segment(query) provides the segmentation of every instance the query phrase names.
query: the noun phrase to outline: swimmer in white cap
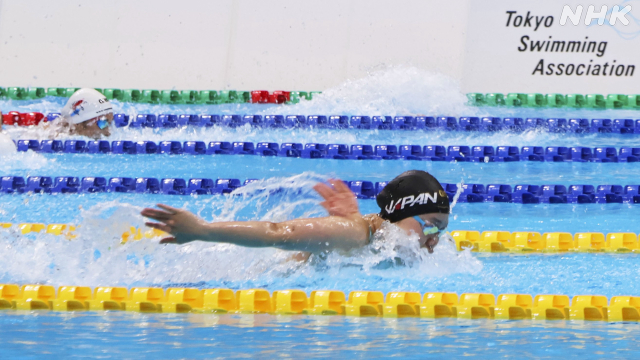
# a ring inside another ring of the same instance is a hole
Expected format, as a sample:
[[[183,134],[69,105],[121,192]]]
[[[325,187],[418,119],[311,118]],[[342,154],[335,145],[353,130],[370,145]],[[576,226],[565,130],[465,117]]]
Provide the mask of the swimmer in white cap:
[[[409,233],[413,232],[419,235],[420,246],[427,249],[431,254],[438,243],[440,233],[444,231],[448,225],[450,208],[448,197],[441,185],[433,176],[424,171],[412,170],[403,173],[388,183],[377,197],[377,202],[381,209],[379,214],[362,215],[359,211],[355,195],[344,182],[337,180],[330,180],[332,186],[322,183],[318,184],[313,188],[325,199],[321,204],[329,213],[329,217],[296,219],[278,223],[262,221],[242,221],[209,223],[189,211],[158,204],[159,209],[146,208],[141,214],[158,222],[146,222],[148,226],[170,233],[172,237],[164,239],[160,243],[182,244],[197,240],[229,243],[249,247],[274,247],[286,250],[312,252],[319,252],[336,249],[349,250],[367,245],[384,221],[389,221]]]
[[[96,139],[109,136],[110,132],[109,128],[113,120],[113,110],[111,104],[105,96],[96,90],[87,88],[84,88],[77,91],[71,96],[61,112],[61,117],[53,123],[60,121],[57,125],[59,129],[58,132],[66,132],[72,135],[78,135],[85,136]]]

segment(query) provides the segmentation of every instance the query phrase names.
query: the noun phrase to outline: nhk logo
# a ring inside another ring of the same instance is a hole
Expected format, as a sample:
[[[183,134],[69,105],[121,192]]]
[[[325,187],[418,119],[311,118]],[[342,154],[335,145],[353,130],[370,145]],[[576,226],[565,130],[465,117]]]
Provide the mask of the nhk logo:
[[[596,7],[593,5],[589,5],[584,16],[584,25],[591,25],[593,21],[597,19],[597,25],[604,25],[608,15],[609,17],[608,24],[613,26],[619,21],[625,26],[629,24],[629,20],[625,17],[632,9],[631,5],[627,5],[622,8],[618,5],[613,6],[609,12],[607,5],[602,5],[599,12],[596,12]],[[569,5],[564,5],[560,19],[560,25],[565,25],[568,19],[574,26],[578,26],[583,15],[584,6],[579,5],[575,8],[575,12]]]

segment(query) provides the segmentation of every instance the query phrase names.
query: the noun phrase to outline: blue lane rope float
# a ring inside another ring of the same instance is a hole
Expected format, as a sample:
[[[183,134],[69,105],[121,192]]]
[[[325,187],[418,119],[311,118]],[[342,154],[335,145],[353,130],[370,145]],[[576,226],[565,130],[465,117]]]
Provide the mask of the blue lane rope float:
[[[239,114],[223,115],[207,114],[203,115],[189,114],[138,114],[134,116],[123,114],[114,114],[114,123],[116,127],[140,128],[173,128],[186,126],[207,127],[215,126],[237,127],[247,125],[259,128],[313,128],[425,131],[435,130],[448,131],[493,132],[505,131],[518,132],[535,130],[556,133],[569,133],[588,134],[599,133],[640,134],[640,119],[619,119],[551,118],[487,117],[415,116],[357,116],[335,115],[249,115]],[[20,113],[11,112],[3,116],[10,116],[5,123],[12,123],[11,117],[19,117]],[[60,113],[49,113],[46,117],[48,121],[55,121]]]
[[[0,180],[0,194],[18,194],[31,193],[54,194],[81,194],[111,192],[116,193],[135,193],[177,195],[202,195],[227,194],[242,186],[256,181],[256,179],[248,179],[242,182],[238,179],[218,179],[196,178],[188,180],[177,178],[158,179],[146,177],[137,178],[121,177],[81,177],[64,176],[58,177],[32,176],[25,178],[18,176],[2,176]],[[463,184],[457,202],[462,203],[495,203],[544,204],[585,204],[596,203],[600,204],[615,203],[640,204],[640,185],[571,185],[567,187],[563,185],[539,185],[521,184],[514,187],[506,184]],[[357,181],[345,181],[359,199],[374,199],[388,182]],[[458,184],[441,183],[450,199],[453,199],[458,192]]]
[[[94,311],[134,311],[139,312],[233,314],[317,315],[390,317],[451,318],[465,319],[534,320],[581,320],[618,322],[640,320],[640,298],[633,296],[614,296],[609,300],[606,296],[592,295],[578,295],[571,299],[566,295],[501,294],[497,296],[489,293],[454,293],[430,292],[426,293],[395,291],[384,294],[379,291],[351,291],[347,297],[342,291],[328,290],[314,290],[309,294],[300,290],[279,290],[272,293],[264,289],[251,289],[237,290],[216,288],[212,289],[137,287],[129,289],[122,287],[97,287],[93,289],[82,286],[60,286],[57,290],[51,285],[26,284],[21,286],[14,284],[0,284],[0,308],[7,310]]]
[[[213,154],[274,156],[313,159],[368,160],[406,160],[474,162],[516,162],[523,161],[546,162],[594,162],[601,163],[636,162],[640,161],[640,147],[606,147],[524,146],[520,148],[513,146],[484,146],[400,145],[376,145],[358,144],[354,145],[338,144],[301,143],[241,142],[211,141],[208,145],[202,141],[161,141],[157,143],[152,141],[134,141],[120,140],[111,142],[104,140],[89,141],[79,140],[16,140],[17,150],[22,152],[31,150],[42,153],[130,154],[209,155]]]

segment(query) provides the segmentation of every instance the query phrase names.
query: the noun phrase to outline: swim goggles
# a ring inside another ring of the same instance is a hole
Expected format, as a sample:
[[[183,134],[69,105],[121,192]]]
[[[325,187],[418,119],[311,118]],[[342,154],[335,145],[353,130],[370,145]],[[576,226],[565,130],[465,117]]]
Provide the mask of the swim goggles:
[[[104,119],[99,119],[96,123],[96,124],[100,130],[107,128],[109,125],[108,121]]]
[[[434,235],[440,235],[438,234],[446,229],[440,229],[436,226],[432,224],[426,222],[418,216],[413,216],[413,217],[421,226],[423,233],[425,236]]]
[[[104,117],[101,117],[96,120],[91,120],[87,125],[91,124],[91,123],[95,122],[98,128],[102,130],[103,129],[107,128],[109,125],[109,121],[108,123],[107,117],[103,116]]]

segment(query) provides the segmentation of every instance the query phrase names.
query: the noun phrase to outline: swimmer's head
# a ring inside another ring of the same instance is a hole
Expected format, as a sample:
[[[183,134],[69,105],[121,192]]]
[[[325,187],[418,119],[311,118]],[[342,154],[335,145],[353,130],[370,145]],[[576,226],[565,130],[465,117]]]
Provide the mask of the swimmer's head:
[[[71,96],[61,112],[62,119],[70,126],[72,133],[98,139],[97,138],[110,135],[109,127],[113,121],[113,110],[111,104],[105,96],[96,90],[87,88],[84,88],[77,91]]]
[[[377,204],[381,207],[380,217],[407,230],[413,230],[420,235],[421,246],[426,247],[431,253],[438,242],[438,234],[447,227],[450,209],[448,196],[437,179],[425,171],[411,170],[403,173],[387,184],[377,197]]]

